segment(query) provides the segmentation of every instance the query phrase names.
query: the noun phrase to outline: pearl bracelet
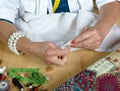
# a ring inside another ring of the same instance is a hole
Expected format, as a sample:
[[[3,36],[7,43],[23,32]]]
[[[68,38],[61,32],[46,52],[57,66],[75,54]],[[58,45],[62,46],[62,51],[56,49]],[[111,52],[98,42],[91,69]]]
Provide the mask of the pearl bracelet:
[[[12,33],[9,38],[8,41],[8,46],[11,51],[18,55],[21,55],[22,53],[22,52],[17,50],[16,45],[18,40],[22,37],[26,37],[26,36],[23,32],[19,31]]]

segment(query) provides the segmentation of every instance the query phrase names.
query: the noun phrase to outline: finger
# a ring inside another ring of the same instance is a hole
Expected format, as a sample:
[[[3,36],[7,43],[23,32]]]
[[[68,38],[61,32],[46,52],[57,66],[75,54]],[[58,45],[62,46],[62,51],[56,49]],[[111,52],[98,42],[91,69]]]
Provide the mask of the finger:
[[[84,34],[85,31],[87,31],[88,27],[85,27],[79,35],[79,36],[72,40],[71,43],[71,44],[75,44],[77,42],[80,35]],[[81,41],[83,40],[78,40]]]
[[[96,31],[91,29],[88,31],[86,31],[84,32],[74,39],[74,43],[78,43],[87,39],[96,34]]]
[[[59,65],[63,66],[63,65],[67,62],[68,58],[67,56],[62,56],[62,58],[60,60]]]
[[[95,49],[99,47],[100,45],[97,43],[93,44],[95,45],[89,45],[84,48],[91,49]]]
[[[62,59],[57,57],[58,56],[53,56],[55,57],[49,57],[48,60],[49,62],[62,66],[66,63],[68,58],[66,57],[68,56],[63,56]]]
[[[58,48],[54,48],[56,49],[48,49],[47,51],[47,55],[52,56],[63,56],[68,54],[70,50],[69,49],[69,48],[62,49]]]
[[[71,46],[78,47],[87,48],[87,47],[96,45],[97,44],[95,43],[100,44],[99,40],[100,42],[100,38],[95,35],[93,36],[92,36],[89,38],[83,41],[76,44],[74,44]],[[97,38],[96,39],[96,37],[97,37]]]

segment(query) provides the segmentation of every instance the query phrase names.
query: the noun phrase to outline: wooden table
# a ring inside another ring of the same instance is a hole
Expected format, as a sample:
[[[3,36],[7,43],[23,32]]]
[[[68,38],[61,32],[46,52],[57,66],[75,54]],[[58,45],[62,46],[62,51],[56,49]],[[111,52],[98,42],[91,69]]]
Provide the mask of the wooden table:
[[[101,53],[90,50],[84,50],[86,49],[82,50],[84,49],[78,51],[72,52],[69,54],[69,59],[67,63],[62,67],[57,66],[52,64],[46,63],[48,62],[43,62],[41,59],[27,55],[22,56],[18,56],[12,53],[6,46],[1,43],[0,44],[0,67],[4,66],[8,67],[7,68],[6,72],[8,72],[10,68],[15,68],[13,67],[20,68],[40,68],[41,70],[40,72],[49,77],[50,77],[50,79],[47,83],[43,85],[43,88],[47,90],[47,91],[51,91],[58,86],[64,82],[68,79],[84,69],[88,66],[95,62],[96,61],[100,58],[108,54],[109,53]],[[8,81],[9,80],[11,87],[10,89],[13,91],[19,91],[11,82],[11,77],[7,76]],[[25,91],[27,91],[26,89]]]

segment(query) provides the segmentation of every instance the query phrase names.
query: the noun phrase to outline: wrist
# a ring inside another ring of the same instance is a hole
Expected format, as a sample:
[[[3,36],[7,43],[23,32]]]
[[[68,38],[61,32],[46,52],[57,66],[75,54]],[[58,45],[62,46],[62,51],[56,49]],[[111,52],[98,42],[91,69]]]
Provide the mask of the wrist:
[[[17,31],[15,32],[13,32],[8,39],[8,46],[10,50],[14,53],[18,55],[22,55],[22,52],[19,50],[17,50],[17,46],[16,48],[18,40],[21,38],[26,37],[26,36],[23,32]]]
[[[25,37],[21,38],[20,38],[17,43],[16,46],[17,50],[19,50],[26,54],[29,54],[30,48],[29,48],[32,42],[27,38]]]
[[[99,24],[101,23],[97,24],[94,26],[96,29],[97,30],[101,33],[105,33],[103,35],[108,33],[111,27],[109,25],[102,23],[103,24]]]

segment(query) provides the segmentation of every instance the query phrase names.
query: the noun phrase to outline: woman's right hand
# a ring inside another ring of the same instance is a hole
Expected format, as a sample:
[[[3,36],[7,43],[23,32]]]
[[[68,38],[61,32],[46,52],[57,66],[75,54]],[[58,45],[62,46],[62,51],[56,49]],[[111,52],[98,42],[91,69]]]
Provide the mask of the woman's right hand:
[[[37,56],[42,58],[48,61],[49,62],[60,65],[64,65],[67,61],[68,58],[67,55],[69,53],[69,49],[68,48],[62,49],[57,46],[54,44],[50,42],[31,42],[28,38],[24,37],[22,38],[21,38],[17,41],[16,48],[24,53],[31,55]],[[16,27],[12,24],[8,22],[4,21],[1,20],[0,23],[0,30],[4,30],[5,31],[0,31],[0,40],[7,45],[9,37],[12,33],[18,31]]]
[[[36,56],[42,58],[42,59],[55,64],[63,66],[61,65],[63,65],[67,62],[68,58],[67,56],[70,50],[69,49],[69,48],[62,49],[57,46],[51,42],[32,42],[28,45],[26,46],[28,46],[27,49],[27,54]]]

